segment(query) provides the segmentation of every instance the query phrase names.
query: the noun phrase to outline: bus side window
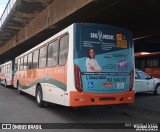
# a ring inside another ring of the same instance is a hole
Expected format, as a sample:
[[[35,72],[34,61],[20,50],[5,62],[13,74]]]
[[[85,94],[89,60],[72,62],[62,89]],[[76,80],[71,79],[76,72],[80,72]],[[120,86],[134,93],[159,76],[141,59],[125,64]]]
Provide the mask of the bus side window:
[[[22,72],[23,68],[23,62],[24,58],[23,57],[19,60],[21,60],[20,63],[20,69]]]
[[[8,73],[11,73],[11,64],[8,64]]]
[[[38,67],[38,62],[39,50],[35,50],[33,54],[33,65],[32,63],[33,69],[39,68]]]
[[[14,65],[14,71],[16,72],[18,69],[18,64],[16,62]]]
[[[4,73],[6,73],[6,65],[4,65]]]
[[[4,73],[4,66],[2,66],[2,73]]]
[[[31,52],[28,56],[28,69],[32,69],[32,54]]]
[[[68,34],[64,36],[60,39],[60,47],[59,60],[59,65],[61,66],[65,65],[67,59],[68,53],[69,39],[69,35]]]
[[[8,74],[8,66],[10,65],[6,65],[7,71]]]
[[[48,49],[48,60],[47,65],[48,67],[57,66],[58,60],[58,49],[59,47],[58,40],[55,41],[49,44]]]
[[[21,70],[20,69],[20,59],[18,59],[17,71]]]
[[[6,73],[8,73],[8,65],[6,65]]]
[[[39,68],[44,68],[46,66],[46,62],[47,52],[47,46],[45,46],[40,49],[39,62]]]
[[[24,58],[24,70],[25,70],[29,69],[27,67],[27,54]]]

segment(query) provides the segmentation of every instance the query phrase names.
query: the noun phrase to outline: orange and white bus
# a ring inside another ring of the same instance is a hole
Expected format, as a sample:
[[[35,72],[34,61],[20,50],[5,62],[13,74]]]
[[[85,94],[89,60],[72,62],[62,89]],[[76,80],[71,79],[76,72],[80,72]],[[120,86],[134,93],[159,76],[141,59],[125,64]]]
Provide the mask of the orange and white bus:
[[[4,85],[5,87],[12,86],[13,86],[14,71],[14,65],[13,61],[9,61],[5,63],[0,65],[0,83]]]
[[[28,51],[15,58],[15,62],[17,66],[17,70],[15,74],[14,82],[14,86],[18,89],[19,93],[24,92],[36,97],[37,104],[41,107],[43,106],[44,102],[49,102],[58,104],[66,106],[76,107],[80,106],[97,105],[101,105],[127,103],[134,103],[134,56],[132,36],[131,32],[127,30],[121,28],[115,27],[99,24],[84,24],[74,23],[45,41]]]

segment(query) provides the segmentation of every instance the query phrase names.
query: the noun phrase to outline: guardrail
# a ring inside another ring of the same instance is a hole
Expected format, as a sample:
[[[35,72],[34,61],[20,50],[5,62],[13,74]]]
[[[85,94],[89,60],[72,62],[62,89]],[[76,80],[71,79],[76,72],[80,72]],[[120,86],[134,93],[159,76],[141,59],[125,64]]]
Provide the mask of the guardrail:
[[[7,17],[14,5],[17,0],[9,0],[7,5],[6,6],[4,11],[0,18],[0,29],[6,19]]]

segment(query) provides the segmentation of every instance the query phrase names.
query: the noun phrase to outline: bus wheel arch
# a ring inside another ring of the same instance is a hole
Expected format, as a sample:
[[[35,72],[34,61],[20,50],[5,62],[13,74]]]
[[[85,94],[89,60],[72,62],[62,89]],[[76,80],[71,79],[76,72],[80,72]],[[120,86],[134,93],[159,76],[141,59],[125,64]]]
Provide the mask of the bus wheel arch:
[[[44,106],[43,95],[43,93],[41,85],[38,83],[36,87],[36,91],[35,95],[37,104],[40,108]]]

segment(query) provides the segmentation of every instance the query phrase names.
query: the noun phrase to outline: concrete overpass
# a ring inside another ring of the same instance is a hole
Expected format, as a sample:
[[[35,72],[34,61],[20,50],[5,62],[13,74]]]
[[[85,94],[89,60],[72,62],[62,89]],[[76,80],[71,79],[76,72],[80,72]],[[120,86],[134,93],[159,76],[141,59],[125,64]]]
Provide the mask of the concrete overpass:
[[[123,27],[128,29],[132,31],[134,35],[135,43],[135,50],[140,51],[143,47],[143,50],[149,50],[148,48],[144,48],[146,43],[148,47],[149,46],[154,44],[156,48],[160,42],[160,34],[159,27],[160,20],[158,19],[160,10],[160,0],[17,0],[14,5],[12,9],[0,29],[0,59],[1,63],[7,60],[13,59],[17,56],[51,36],[67,26],[75,22],[82,22],[99,23],[106,24]],[[157,48],[153,49],[157,51]]]

